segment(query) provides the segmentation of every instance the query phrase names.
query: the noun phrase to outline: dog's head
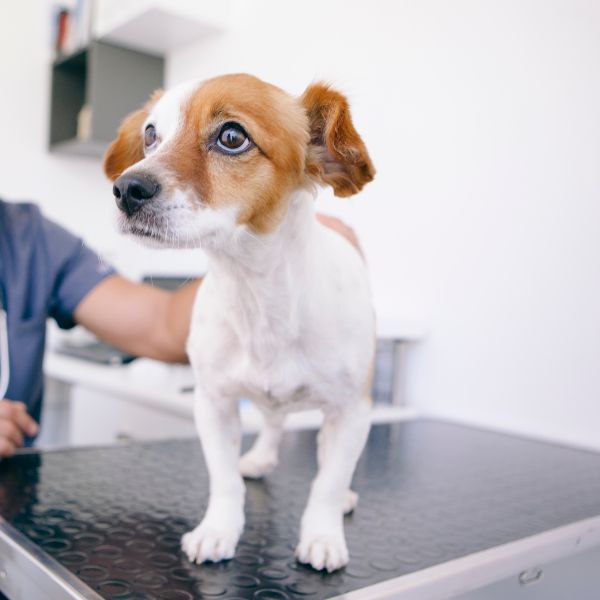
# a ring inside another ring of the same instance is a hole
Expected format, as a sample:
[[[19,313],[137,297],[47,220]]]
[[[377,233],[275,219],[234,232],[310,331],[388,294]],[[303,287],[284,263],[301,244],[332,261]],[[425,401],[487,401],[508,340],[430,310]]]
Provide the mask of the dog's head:
[[[294,98],[278,88],[249,75],[240,74],[223,76],[203,82],[183,85],[166,92],[156,92],[143,108],[127,116],[105,156],[104,170],[114,184],[113,190],[121,215],[121,229],[157,245],[191,247],[224,241],[241,226],[259,234],[272,231],[284,217],[290,192],[315,182],[331,185],[337,196],[351,196],[373,179],[375,171],[363,142],[353,126],[347,101],[342,95],[323,84],[312,84],[300,98]]]

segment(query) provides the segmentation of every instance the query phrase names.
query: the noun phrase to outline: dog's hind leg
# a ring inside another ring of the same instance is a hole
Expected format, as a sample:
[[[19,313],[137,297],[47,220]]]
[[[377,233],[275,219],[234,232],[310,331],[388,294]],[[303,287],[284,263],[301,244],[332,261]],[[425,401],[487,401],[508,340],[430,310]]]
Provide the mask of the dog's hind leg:
[[[206,561],[218,561],[232,558],[244,525],[244,504],[245,486],[238,469],[241,435],[240,421],[237,401],[224,398],[215,399],[207,396],[197,386],[195,404],[195,419],[210,477],[210,492],[207,510],[201,523],[193,530],[185,534],[182,539],[182,548],[190,560],[199,563]]]
[[[252,447],[240,458],[239,465],[241,475],[246,478],[253,479],[257,479],[269,474],[276,467],[278,460],[279,448],[283,431],[283,426],[285,419],[285,414],[282,412],[270,412],[262,411],[264,420],[263,425]]]
[[[331,436],[327,436],[330,429],[329,427],[323,427],[319,432],[317,439],[317,457],[319,470],[325,459],[325,456],[329,448],[329,443]],[[359,497],[358,493],[349,488],[346,492],[344,498],[342,510],[344,515],[350,514],[357,506]]]
[[[370,426],[369,413],[370,403],[365,399],[346,406],[342,409],[325,415],[322,431],[319,435],[321,442],[319,471],[312,485],[308,502],[301,521],[300,541],[295,554],[299,561],[311,565],[318,570],[325,569],[333,571],[346,565],[349,559],[343,528],[343,513],[348,507],[349,487],[354,470],[367,438]]]

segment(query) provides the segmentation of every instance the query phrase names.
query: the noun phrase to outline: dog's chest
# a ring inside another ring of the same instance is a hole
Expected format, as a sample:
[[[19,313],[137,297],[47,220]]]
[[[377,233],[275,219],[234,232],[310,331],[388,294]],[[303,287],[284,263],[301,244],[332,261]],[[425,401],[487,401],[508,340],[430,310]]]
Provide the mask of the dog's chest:
[[[268,358],[254,356],[245,349],[239,348],[232,353],[230,367],[226,375],[235,395],[242,397],[247,397],[267,408],[273,409],[296,410],[313,406],[318,404],[318,388],[319,378],[302,352],[292,348],[282,348],[276,355]]]
[[[332,395],[328,393],[336,378],[337,369],[322,369],[326,361],[319,348],[303,337],[286,343],[279,335],[276,339],[263,339],[261,330],[241,337],[232,326],[231,321],[224,319],[222,315],[213,314],[205,319],[198,320],[193,328],[188,349],[197,380],[211,397],[247,398],[266,409],[274,411],[293,412],[311,408],[320,408],[327,404]]]
[[[342,402],[345,397],[358,394],[364,385],[372,352],[373,327],[367,283],[363,265],[355,251],[346,242],[323,232],[314,238],[324,244],[322,251],[315,252],[316,242],[310,247],[312,252],[297,265],[292,261],[284,262],[281,270],[256,280],[227,271],[231,265],[218,263],[202,284],[196,300],[188,350],[199,384],[210,396],[238,398],[245,397],[270,408],[283,408],[290,411]]]
[[[221,397],[248,398],[268,409],[299,410],[320,405],[319,401],[322,376],[306,348],[297,344],[282,344],[275,346],[256,347],[254,336],[249,336],[246,344],[241,342],[224,321],[213,317],[205,332],[201,327],[193,328],[188,349],[197,379],[210,395]]]

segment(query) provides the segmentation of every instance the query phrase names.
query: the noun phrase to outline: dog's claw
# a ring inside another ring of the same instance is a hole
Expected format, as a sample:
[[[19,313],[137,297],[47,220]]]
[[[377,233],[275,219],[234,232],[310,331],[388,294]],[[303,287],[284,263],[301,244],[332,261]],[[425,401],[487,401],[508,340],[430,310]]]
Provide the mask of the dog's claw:
[[[326,534],[307,539],[302,539],[299,544],[296,551],[296,557],[301,563],[310,564],[314,569],[319,570],[325,569],[329,572],[337,570],[348,564],[349,556],[343,534]]]
[[[233,558],[239,535],[235,530],[216,529],[201,524],[193,530],[183,535],[181,542],[182,549],[190,561],[199,564],[206,561],[217,562]]]

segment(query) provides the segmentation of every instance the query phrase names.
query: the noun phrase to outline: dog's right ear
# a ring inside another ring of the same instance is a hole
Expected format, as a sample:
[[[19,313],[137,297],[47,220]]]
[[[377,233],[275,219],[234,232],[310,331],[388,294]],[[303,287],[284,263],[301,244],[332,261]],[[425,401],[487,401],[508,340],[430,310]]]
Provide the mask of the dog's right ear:
[[[129,114],[122,122],[118,130],[117,137],[110,145],[104,157],[104,171],[107,177],[112,181],[116,180],[127,168],[144,158],[143,134],[141,129],[151,107],[163,94],[163,90],[157,90],[152,95],[149,101],[140,109]]]

